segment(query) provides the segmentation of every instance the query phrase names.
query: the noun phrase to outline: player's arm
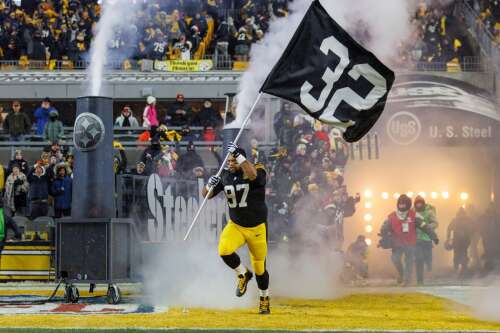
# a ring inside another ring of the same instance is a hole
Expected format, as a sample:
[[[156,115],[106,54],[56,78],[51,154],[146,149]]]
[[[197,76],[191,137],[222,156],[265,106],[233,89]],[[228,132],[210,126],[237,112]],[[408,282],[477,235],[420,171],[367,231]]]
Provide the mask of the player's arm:
[[[247,160],[245,156],[244,155],[244,151],[235,144],[231,142],[228,146],[228,150],[233,156],[242,169],[244,173],[248,178],[250,181],[254,181],[257,177],[257,170],[255,166]]]
[[[222,189],[222,185],[221,178],[217,176],[211,176],[208,181],[207,185],[202,189],[202,196],[205,197],[207,196],[211,187],[213,188],[208,198],[210,199],[217,195]]]

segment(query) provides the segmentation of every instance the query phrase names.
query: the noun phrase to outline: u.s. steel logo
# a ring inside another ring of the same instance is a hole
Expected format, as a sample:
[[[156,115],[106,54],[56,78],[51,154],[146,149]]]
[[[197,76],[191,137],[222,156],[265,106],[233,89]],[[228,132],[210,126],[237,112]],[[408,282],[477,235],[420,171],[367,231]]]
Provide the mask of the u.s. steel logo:
[[[422,127],[420,122],[418,118],[413,114],[405,111],[400,111],[391,116],[387,123],[387,133],[391,140],[396,143],[400,145],[409,145],[414,142],[418,139],[421,133]]]

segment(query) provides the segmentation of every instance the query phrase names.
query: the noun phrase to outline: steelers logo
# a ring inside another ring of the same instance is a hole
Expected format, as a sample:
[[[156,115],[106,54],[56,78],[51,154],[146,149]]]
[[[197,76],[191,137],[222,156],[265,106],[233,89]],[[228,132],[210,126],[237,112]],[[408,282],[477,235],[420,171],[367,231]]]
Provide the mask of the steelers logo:
[[[101,119],[96,115],[91,113],[86,112],[79,115],[75,121],[73,139],[75,148],[81,151],[88,151],[95,150],[99,144],[103,141],[105,133],[105,128],[103,123]]]

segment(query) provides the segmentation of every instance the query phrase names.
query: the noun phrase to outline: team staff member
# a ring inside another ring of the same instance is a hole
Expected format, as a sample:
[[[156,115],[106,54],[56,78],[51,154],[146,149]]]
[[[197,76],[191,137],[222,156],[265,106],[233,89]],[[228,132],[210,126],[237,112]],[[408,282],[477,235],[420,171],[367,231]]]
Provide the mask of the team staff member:
[[[230,154],[228,161],[227,169],[224,169],[220,177],[213,176],[209,179],[208,184],[202,191],[203,196],[207,196],[210,186],[214,188],[209,198],[214,197],[223,190],[228,203],[230,219],[222,232],[219,243],[219,254],[225,263],[236,272],[238,279],[236,294],[239,298],[245,294],[248,282],[252,279],[253,273],[241,263],[240,257],[235,252],[246,243],[250,253],[251,264],[255,273],[260,296],[259,314],[270,314],[269,295],[268,289],[269,283],[269,275],[265,264],[267,253],[267,230],[266,226],[267,216],[267,207],[265,201],[266,172],[261,164],[251,164],[246,158],[246,152],[231,142],[227,148]]]

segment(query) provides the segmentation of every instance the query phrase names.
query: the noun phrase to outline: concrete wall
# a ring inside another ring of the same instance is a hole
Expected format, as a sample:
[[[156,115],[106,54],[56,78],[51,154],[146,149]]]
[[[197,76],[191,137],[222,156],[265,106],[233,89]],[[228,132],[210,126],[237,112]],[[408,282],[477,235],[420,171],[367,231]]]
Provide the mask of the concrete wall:
[[[175,73],[115,72],[107,75],[106,95],[115,99],[140,99],[151,94],[159,98],[175,98],[177,92],[183,92],[186,98],[211,98],[224,97],[224,94],[237,92],[239,80],[241,76],[241,72]],[[0,72],[0,99],[38,99],[49,96],[55,99],[73,99],[86,95],[85,82],[85,72]],[[500,97],[497,88],[500,84],[500,79],[492,72],[479,73],[473,72],[456,73],[436,72],[425,72],[430,74],[458,79],[488,91]]]

